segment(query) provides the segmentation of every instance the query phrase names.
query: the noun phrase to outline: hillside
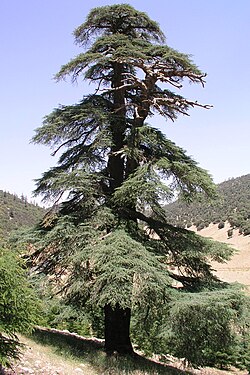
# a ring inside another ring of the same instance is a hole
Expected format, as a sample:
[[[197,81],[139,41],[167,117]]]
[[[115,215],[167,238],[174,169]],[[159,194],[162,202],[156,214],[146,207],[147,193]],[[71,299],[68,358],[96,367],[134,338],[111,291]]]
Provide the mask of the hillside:
[[[204,201],[187,204],[179,200],[166,206],[166,213],[169,218],[169,221],[178,226],[185,227],[198,233],[202,236],[211,238],[217,241],[226,243],[236,249],[236,252],[230,261],[226,263],[213,263],[212,265],[220,279],[227,282],[238,282],[245,285],[250,291],[250,255],[249,257],[250,244],[250,174],[244,176],[230,179],[218,185],[218,198],[213,202]]]
[[[21,336],[21,342],[26,345],[22,353],[21,359],[13,364],[12,370],[6,371],[6,375],[19,375],[32,374],[36,375],[40,374],[45,375],[71,375],[75,374],[84,375],[120,375],[124,374],[131,375],[152,375],[156,374],[177,375],[246,375],[247,371],[242,371],[232,368],[223,371],[215,368],[207,368],[194,369],[190,367],[185,368],[183,361],[170,356],[166,362],[160,362],[156,356],[150,359],[137,354],[136,360],[125,357],[112,357],[106,356],[101,347],[96,346],[96,339],[85,338],[69,332],[55,330],[43,330],[47,333],[36,334],[29,338]],[[65,337],[70,338],[70,341],[65,339]],[[56,336],[53,334],[56,331]]]
[[[197,228],[193,226],[189,228],[189,229],[199,233],[202,236],[211,238],[217,241],[223,242],[233,247],[236,251],[232,258],[225,263],[221,263],[213,262],[212,265],[213,269],[216,270],[216,275],[222,280],[228,282],[237,282],[242,284],[246,286],[250,292],[250,236],[240,234],[239,229],[234,229],[232,236],[228,237],[228,231],[230,227],[230,223],[226,222],[224,228],[219,229],[217,224],[211,224],[207,227],[201,230],[197,231]]]
[[[250,234],[250,174],[244,176],[230,179],[218,185],[218,196],[216,200],[212,202],[204,201],[187,204],[180,200],[165,206],[167,216],[169,217],[169,221],[178,226],[190,228],[192,224],[199,230],[207,227],[210,223],[217,224],[222,228],[227,220],[231,227],[235,227],[239,229],[240,233],[246,235]]]
[[[18,198],[17,196],[4,191],[0,190],[0,237],[5,237],[13,230],[33,225],[40,219],[41,219],[45,211],[45,210],[37,205],[30,203],[28,203],[25,197]]]

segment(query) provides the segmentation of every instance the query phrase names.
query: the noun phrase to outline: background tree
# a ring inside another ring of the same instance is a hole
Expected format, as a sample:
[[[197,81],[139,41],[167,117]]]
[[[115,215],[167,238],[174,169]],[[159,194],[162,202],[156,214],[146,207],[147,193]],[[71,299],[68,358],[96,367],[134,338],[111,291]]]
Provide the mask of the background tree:
[[[38,322],[39,310],[39,305],[31,286],[27,280],[27,275],[20,261],[13,252],[2,247],[0,249],[0,372],[2,367],[9,365],[11,359],[17,358],[19,354],[20,344],[16,333],[26,333],[31,331],[33,325]]]
[[[203,85],[205,76],[193,63],[188,56],[177,51],[164,44],[165,38],[158,25],[145,14],[128,5],[120,4],[93,9],[83,24],[74,31],[76,44],[87,49],[61,68],[56,77],[59,81],[70,74],[73,81],[82,78],[96,84],[95,93],[84,97],[78,104],[59,107],[46,117],[42,126],[37,129],[33,142],[51,146],[54,155],[59,154],[58,165],[45,172],[37,182],[36,194],[43,194],[45,200],[53,200],[55,205],[32,234],[35,247],[33,257],[41,271],[52,275],[61,282],[61,291],[66,301],[82,308],[86,303],[101,307],[104,313],[105,348],[107,352],[133,353],[130,337],[130,327],[131,311],[151,311],[173,299],[173,280],[181,282],[183,286],[190,289],[216,281],[207,262],[212,258],[219,260],[227,259],[231,251],[225,248],[220,248],[186,230],[168,224],[162,203],[171,200],[178,191],[185,199],[192,200],[201,192],[211,197],[216,191],[209,175],[179,147],[165,137],[164,133],[145,122],[156,112],[166,119],[173,121],[181,114],[186,115],[191,107],[209,107],[183,97],[175,92],[182,87],[183,80]]]

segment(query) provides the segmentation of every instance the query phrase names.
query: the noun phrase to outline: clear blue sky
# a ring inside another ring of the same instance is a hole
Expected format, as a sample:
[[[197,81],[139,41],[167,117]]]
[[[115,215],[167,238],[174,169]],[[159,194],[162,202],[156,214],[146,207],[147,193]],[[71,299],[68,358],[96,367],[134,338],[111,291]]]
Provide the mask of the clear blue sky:
[[[95,0],[0,0],[1,21],[0,25],[1,51],[0,67],[1,77],[0,103],[1,109],[1,137],[0,158],[1,162],[0,189],[30,197],[35,185],[33,180],[40,177],[43,172],[56,163],[48,148],[30,144],[34,129],[41,125],[43,117],[60,104],[71,104],[80,100],[89,87],[81,82],[76,86],[72,86],[70,81],[55,83],[53,76],[61,66],[82,51],[74,43],[72,31],[83,22],[90,9],[94,7],[124,2],[130,4],[139,10],[147,12],[151,18],[159,23],[167,38],[167,44],[182,52],[192,54],[194,62],[207,74],[207,83],[205,89],[196,85],[184,88],[186,96],[214,106],[212,110],[195,109],[190,112],[190,117],[180,117],[175,123],[153,120],[154,126],[159,126],[168,136],[197,160],[201,166],[209,171],[216,183],[234,177],[250,173],[249,163],[250,155],[249,141],[250,137],[249,117],[250,107],[250,0],[231,1],[225,0],[181,0],[177,1],[163,0],[141,0],[113,1]]]

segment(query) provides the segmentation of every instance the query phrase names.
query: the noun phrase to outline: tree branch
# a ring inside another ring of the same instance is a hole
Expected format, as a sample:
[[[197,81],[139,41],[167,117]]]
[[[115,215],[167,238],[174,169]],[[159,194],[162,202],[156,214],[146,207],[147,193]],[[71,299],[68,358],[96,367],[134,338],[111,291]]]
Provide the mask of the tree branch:
[[[82,144],[84,144],[88,138],[91,133],[99,126],[97,125],[95,126],[87,132],[83,132],[80,136],[76,138],[70,139],[64,142],[52,153],[51,152],[51,156],[55,156],[60,149],[69,143],[71,143],[79,141],[82,137],[84,135],[85,135],[84,140],[83,138]]]

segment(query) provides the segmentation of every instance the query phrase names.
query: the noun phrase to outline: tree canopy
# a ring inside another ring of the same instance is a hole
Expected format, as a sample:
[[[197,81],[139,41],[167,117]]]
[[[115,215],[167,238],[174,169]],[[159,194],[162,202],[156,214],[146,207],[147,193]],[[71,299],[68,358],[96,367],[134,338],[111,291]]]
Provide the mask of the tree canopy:
[[[158,129],[149,125],[148,121],[156,113],[166,120],[175,121],[179,115],[188,115],[189,108],[198,107],[211,107],[181,96],[178,92],[182,87],[184,81],[204,85],[205,76],[192,61],[189,55],[181,53],[165,44],[165,38],[157,23],[153,22],[147,15],[126,4],[121,4],[92,9],[83,24],[74,31],[75,41],[84,51],[63,66],[56,76],[57,81],[70,76],[73,81],[86,80],[95,84],[94,94],[87,95],[77,104],[60,106],[45,118],[42,126],[36,130],[33,142],[49,146],[58,158],[58,164],[47,171],[37,182],[36,194],[42,194],[45,200],[54,201],[54,206],[32,233],[31,239],[34,243],[33,259],[40,271],[54,276],[61,284],[61,293],[67,302],[81,307],[87,304],[100,307],[104,313],[104,331],[106,352],[133,353],[129,334],[131,316],[147,311],[159,310],[184,289],[194,292],[203,288],[222,284],[214,276],[209,263],[212,258],[223,262],[233,252],[224,245],[217,245],[186,230],[169,225],[163,206],[178,194],[188,201],[196,199],[202,191],[208,197],[215,195],[215,187],[208,173],[199,166],[185,151],[170,140]]]

